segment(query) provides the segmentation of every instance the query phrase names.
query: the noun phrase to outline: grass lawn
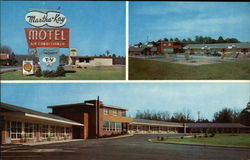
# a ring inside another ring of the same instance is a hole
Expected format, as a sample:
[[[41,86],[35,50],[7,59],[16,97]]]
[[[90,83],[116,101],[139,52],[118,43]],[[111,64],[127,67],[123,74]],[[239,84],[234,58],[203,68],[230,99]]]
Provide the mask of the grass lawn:
[[[75,68],[71,68],[69,69],[65,69],[67,72],[65,77],[54,77],[50,78],[40,77],[36,77],[35,75],[29,76],[23,76],[21,70],[18,70],[14,72],[9,72],[0,74],[1,78],[1,80],[125,80],[125,68],[93,68],[83,69]]]
[[[204,138],[206,137],[198,138],[186,138],[184,137],[183,139],[179,138],[168,139],[163,141],[159,141],[155,139],[153,139],[153,142],[166,142],[177,143],[194,144],[198,144],[205,145],[203,144],[209,145],[226,146],[245,146],[250,147],[250,134],[215,134],[215,137],[210,137]]]
[[[181,64],[177,64],[164,62],[160,62],[152,60],[143,59],[135,58],[129,58],[129,79],[132,80],[199,80],[203,79],[208,80],[250,80],[250,60],[241,61],[233,62],[226,62],[214,64],[210,64],[197,66],[190,66]]]

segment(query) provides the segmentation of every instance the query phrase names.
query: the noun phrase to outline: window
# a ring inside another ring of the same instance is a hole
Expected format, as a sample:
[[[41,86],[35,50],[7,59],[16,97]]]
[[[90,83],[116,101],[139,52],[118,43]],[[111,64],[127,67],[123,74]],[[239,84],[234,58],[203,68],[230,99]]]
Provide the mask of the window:
[[[104,115],[108,115],[109,113],[109,109],[108,108],[104,108]]]
[[[126,117],[126,111],[122,111],[122,116],[125,117]]]
[[[70,127],[66,127],[66,137],[71,137],[71,128]]]
[[[17,139],[21,138],[22,128],[22,123],[17,121],[10,121],[10,137],[13,139]]]
[[[55,137],[56,133],[56,127],[54,126],[50,126],[50,137]]]
[[[110,125],[108,121],[104,121],[103,125],[103,129],[106,131],[109,131],[110,129]]]
[[[64,127],[60,127],[60,137],[64,137],[65,133]]]
[[[120,122],[116,122],[116,131],[121,131],[121,127],[122,129],[121,124]]]
[[[24,127],[25,133],[25,138],[33,138],[34,132],[34,125],[31,123],[25,123]]]
[[[80,58],[79,61],[80,62],[90,63],[90,59],[88,58]]]
[[[49,137],[49,134],[48,125],[42,125],[41,128],[41,135],[44,139],[45,138]]]
[[[116,116],[118,115],[118,110],[114,109],[113,110],[113,115]]]
[[[110,122],[110,131],[115,131],[115,122]]]

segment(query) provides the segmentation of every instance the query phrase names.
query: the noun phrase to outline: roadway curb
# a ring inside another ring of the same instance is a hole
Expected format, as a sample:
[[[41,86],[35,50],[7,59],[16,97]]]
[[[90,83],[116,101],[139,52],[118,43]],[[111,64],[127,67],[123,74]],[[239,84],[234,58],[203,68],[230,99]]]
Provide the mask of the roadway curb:
[[[202,144],[194,144],[186,143],[174,142],[176,143],[172,142],[153,142],[152,139],[148,139],[148,142],[154,143],[169,144],[185,145],[193,146],[197,146],[210,147],[218,147],[225,148],[244,149],[250,149],[250,147],[236,146],[231,146],[217,145],[210,145],[204,144],[206,145]]]
[[[15,145],[5,146],[0,146],[0,149],[3,151],[10,150],[18,148],[25,146],[35,146],[40,145],[53,144],[64,143],[78,141],[86,141],[83,139],[74,139],[76,140],[72,140],[56,141],[43,142],[31,143],[27,143]]]
[[[43,145],[50,144],[65,143],[70,142],[81,141],[85,141],[85,139],[73,139],[71,140],[56,141],[50,141],[44,142],[30,143],[24,143],[23,146],[30,146]]]
[[[128,134],[130,135],[125,135],[112,137],[102,138],[98,138],[98,140],[103,140],[116,139],[130,137],[135,135],[133,134]]]

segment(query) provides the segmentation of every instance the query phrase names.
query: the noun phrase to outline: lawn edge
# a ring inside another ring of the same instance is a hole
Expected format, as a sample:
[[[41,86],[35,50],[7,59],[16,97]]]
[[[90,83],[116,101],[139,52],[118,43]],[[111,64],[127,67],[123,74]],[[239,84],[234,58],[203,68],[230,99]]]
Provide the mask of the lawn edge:
[[[211,147],[216,147],[229,148],[244,149],[250,149],[250,147],[244,146],[238,146],[222,145],[214,145],[204,144],[206,145],[202,144],[196,144],[190,143],[174,142],[160,142],[152,141],[152,139],[148,139],[148,142],[155,143],[171,144],[184,145],[196,146]]]

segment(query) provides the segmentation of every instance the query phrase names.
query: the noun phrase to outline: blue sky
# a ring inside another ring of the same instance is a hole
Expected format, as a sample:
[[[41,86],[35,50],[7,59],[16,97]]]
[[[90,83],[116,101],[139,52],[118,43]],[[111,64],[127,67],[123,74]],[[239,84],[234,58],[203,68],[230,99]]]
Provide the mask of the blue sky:
[[[105,104],[113,105],[127,108],[129,111],[129,115],[134,116],[137,110],[143,111],[148,109],[154,111],[168,111],[172,114],[174,112],[190,111],[193,118],[197,120],[197,112],[201,111],[201,117],[205,118],[212,119],[214,113],[225,107],[242,110],[250,100],[250,83],[241,82],[227,83],[223,82],[219,83],[218,82],[188,83],[183,83],[177,82],[179,83],[27,83],[1,83],[1,101],[7,103],[17,105],[44,112],[51,112],[46,106],[53,105],[75,103],[79,103],[89,99],[96,99],[99,95],[101,100],[103,100]]]
[[[29,8],[48,9],[54,10],[61,6],[61,13],[66,16],[67,20],[66,24],[63,28],[70,28],[70,47],[78,49],[78,54],[83,56],[90,55],[98,55],[103,53],[107,50],[109,50],[111,54],[115,53],[119,55],[125,56],[125,2],[91,2],[75,1],[71,2],[65,1],[46,1],[48,2],[40,1],[28,1],[24,2],[20,1],[13,2],[9,1],[5,2],[1,1],[1,45],[9,45],[16,54],[28,54],[27,52],[28,48],[25,35],[24,28],[34,28],[25,21],[25,16],[27,13]],[[61,53],[67,54],[69,49],[61,49]]]
[[[129,44],[132,44],[140,42],[144,42],[147,40],[147,36],[149,36],[149,41],[161,39],[166,37],[169,38],[173,38],[177,37],[181,39],[186,38],[190,38],[194,39],[195,35],[208,36],[218,39],[219,36],[223,36],[225,38],[229,38],[233,37],[238,39],[243,42],[250,41],[250,2],[129,2]]]

